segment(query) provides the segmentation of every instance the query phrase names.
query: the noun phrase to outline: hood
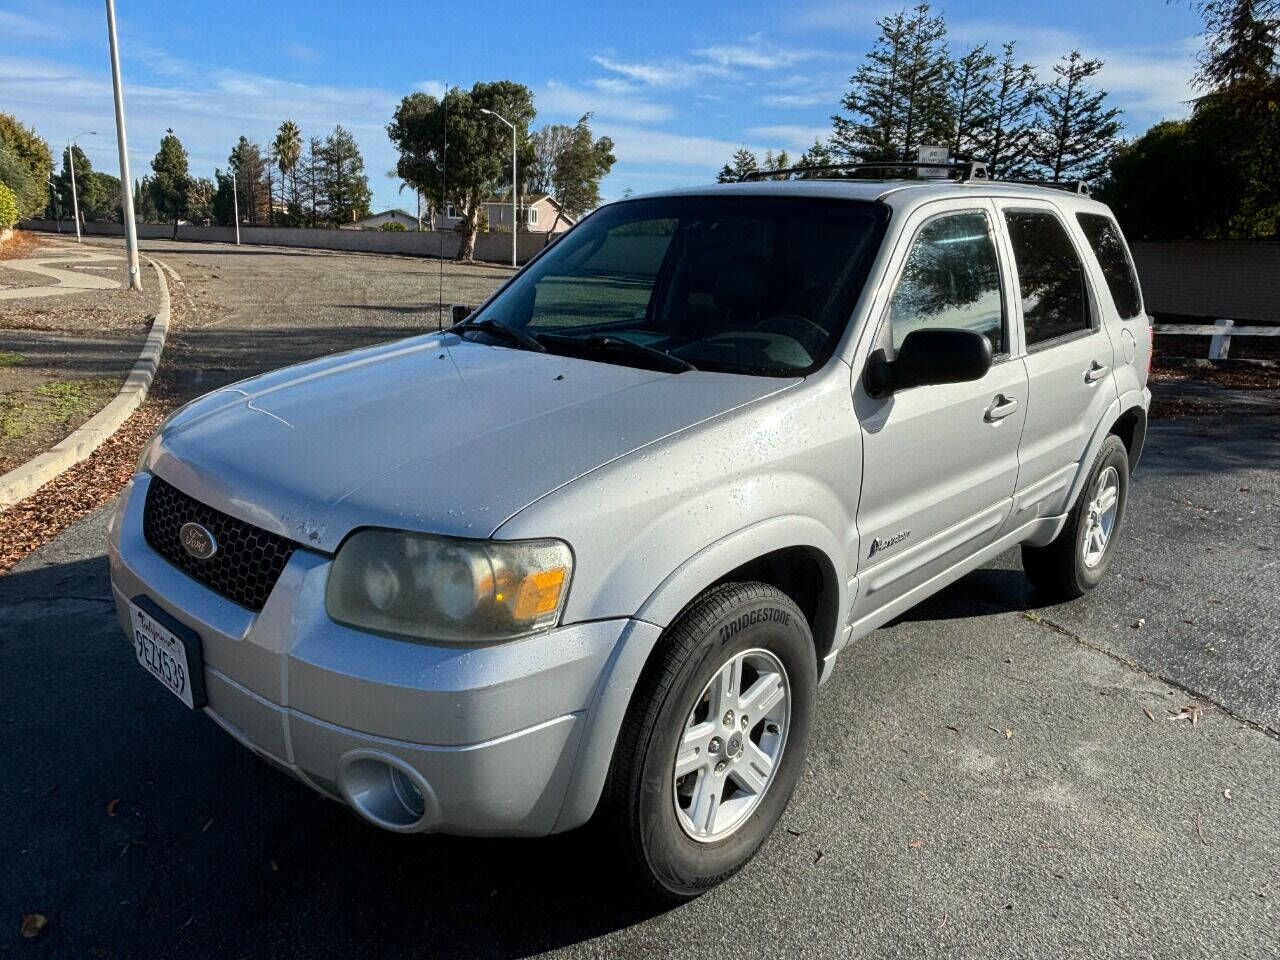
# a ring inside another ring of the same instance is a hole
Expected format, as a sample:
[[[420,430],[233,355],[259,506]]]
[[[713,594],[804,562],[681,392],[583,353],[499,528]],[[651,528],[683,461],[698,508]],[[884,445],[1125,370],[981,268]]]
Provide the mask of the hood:
[[[330,552],[357,526],[379,526],[469,537],[488,537],[508,518],[544,495],[603,464],[692,425],[795,384],[797,380],[698,372],[673,374],[469,342],[450,335],[432,335],[312,361],[213,392],[183,409],[164,429],[146,457],[146,468],[207,505],[319,550]]]

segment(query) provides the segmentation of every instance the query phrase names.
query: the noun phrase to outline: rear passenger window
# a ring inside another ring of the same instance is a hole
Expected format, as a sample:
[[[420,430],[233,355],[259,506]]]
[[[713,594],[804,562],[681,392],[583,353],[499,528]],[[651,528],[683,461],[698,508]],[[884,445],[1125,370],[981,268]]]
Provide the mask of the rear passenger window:
[[[1013,248],[1022,302],[1027,348],[1089,328],[1090,324],[1083,266],[1062,222],[1050,212],[1025,211],[1006,211],[1005,216]]]
[[[896,351],[911,331],[926,328],[958,328],[986,334],[996,354],[1007,352],[999,267],[989,219],[982,211],[939,215],[925,224],[915,238],[889,305],[893,344]]]
[[[1141,314],[1141,302],[1137,278],[1121,234],[1110,217],[1098,214],[1078,213],[1077,219],[1098,261],[1118,312],[1122,319],[1129,319]]]

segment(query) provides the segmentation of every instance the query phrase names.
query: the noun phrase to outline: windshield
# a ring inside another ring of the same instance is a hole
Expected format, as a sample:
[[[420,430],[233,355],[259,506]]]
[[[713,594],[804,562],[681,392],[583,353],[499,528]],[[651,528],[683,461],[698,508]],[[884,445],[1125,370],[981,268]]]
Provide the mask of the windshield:
[[[734,195],[669,197],[620,202],[600,209],[571,231],[509,284],[471,323],[480,325],[501,324],[537,339],[549,352],[584,356],[605,362],[649,366],[665,358],[673,371],[696,369],[774,376],[793,376],[814,371],[828,359],[848,322],[889,212],[882,204],[824,198]],[[516,339],[495,337],[479,329],[476,335],[518,346]]]

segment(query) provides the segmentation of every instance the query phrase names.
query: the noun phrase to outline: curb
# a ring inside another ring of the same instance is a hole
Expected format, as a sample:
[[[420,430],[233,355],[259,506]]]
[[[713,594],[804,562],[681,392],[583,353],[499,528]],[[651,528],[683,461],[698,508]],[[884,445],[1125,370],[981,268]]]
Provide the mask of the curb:
[[[75,464],[87,458],[118,430],[123,423],[144,402],[158,367],[170,322],[170,297],[167,283],[159,263],[148,256],[160,284],[161,304],[137,360],[116,397],[91,418],[52,448],[0,477],[0,512],[22,500]],[[165,265],[164,269],[177,278],[177,274]]]

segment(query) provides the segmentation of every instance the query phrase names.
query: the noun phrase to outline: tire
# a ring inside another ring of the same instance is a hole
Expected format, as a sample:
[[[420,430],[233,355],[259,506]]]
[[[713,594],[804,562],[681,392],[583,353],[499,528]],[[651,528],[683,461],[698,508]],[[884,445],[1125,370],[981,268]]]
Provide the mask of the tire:
[[[803,770],[817,690],[817,665],[813,638],[804,615],[786,594],[763,583],[731,583],[709,588],[667,629],[641,676],[619,734],[603,810],[642,891],[663,902],[691,900],[732,876],[752,858],[776,825]],[[737,663],[738,712],[727,727],[724,707],[733,703],[721,685],[732,676],[723,668]],[[761,777],[762,759],[774,750],[772,772]],[[745,731],[741,714],[757,706],[768,707],[765,715],[747,716]],[[679,757],[692,772],[676,777],[677,748],[683,748]]]
[[[1128,452],[1122,440],[1116,435],[1108,435],[1096,458],[1088,480],[1069,513],[1065,525],[1053,541],[1042,547],[1022,545],[1022,559],[1025,572],[1035,587],[1054,600],[1073,600],[1094,589],[1104,576],[1109,566],[1122,524],[1126,505],[1129,475]],[[1113,512],[1102,495],[1105,490],[1114,490]],[[1100,550],[1094,534],[1104,528],[1103,544]]]

